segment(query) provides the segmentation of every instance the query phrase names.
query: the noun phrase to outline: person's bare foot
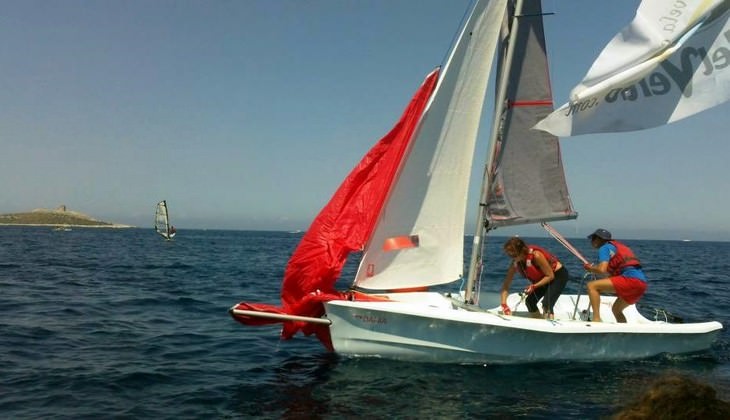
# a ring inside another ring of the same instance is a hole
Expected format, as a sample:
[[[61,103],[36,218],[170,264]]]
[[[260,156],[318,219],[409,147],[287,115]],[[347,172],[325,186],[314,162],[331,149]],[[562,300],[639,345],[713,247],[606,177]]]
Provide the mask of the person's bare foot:
[[[595,317],[590,321],[593,322],[598,323],[602,322],[600,318],[596,317]]]

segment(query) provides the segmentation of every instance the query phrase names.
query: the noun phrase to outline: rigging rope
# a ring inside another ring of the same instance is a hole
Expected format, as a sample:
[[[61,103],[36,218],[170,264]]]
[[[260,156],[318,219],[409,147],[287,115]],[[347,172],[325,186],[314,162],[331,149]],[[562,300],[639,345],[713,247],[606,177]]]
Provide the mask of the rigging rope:
[[[541,224],[550,235],[560,243],[583,263],[588,264],[588,260],[574,247],[556,230],[546,222],[542,222]]]
[[[588,260],[574,247],[556,230],[546,222],[542,222],[541,224],[546,231],[584,264],[589,264]],[[595,278],[592,273],[588,272],[582,277],[573,312],[572,319],[575,320],[583,286],[586,277],[590,277]],[[590,312],[590,308],[588,308],[588,315]]]

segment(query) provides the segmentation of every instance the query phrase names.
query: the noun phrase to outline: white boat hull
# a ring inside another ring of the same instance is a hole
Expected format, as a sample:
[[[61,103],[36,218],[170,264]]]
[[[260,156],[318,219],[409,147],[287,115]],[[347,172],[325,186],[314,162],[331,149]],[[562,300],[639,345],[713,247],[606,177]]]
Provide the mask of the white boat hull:
[[[709,349],[723,325],[717,322],[677,324],[645,319],[633,305],[624,311],[628,322],[619,324],[614,321],[610,308],[615,298],[604,296],[601,309],[602,323],[582,322],[578,315],[589,306],[587,296],[579,298],[576,320],[572,319],[575,308],[576,295],[562,295],[556,306],[556,321],[529,318],[517,294],[509,295],[508,306],[518,309],[514,316],[503,316],[495,309],[480,311],[465,310],[454,305],[450,297],[434,292],[418,292],[386,295],[394,300],[381,302],[350,301],[338,300],[325,303],[326,316],[331,322],[330,331],[335,351],[341,355],[379,357],[392,359],[455,363],[517,363],[566,360],[597,361],[641,359],[664,353],[681,354]]]

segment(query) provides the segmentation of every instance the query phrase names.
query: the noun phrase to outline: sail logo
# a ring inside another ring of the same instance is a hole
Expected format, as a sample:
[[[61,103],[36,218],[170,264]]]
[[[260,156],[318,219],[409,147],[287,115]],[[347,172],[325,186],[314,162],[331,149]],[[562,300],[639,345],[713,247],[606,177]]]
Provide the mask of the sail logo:
[[[533,128],[548,132],[556,136],[572,136],[591,133],[641,130],[674,122],[730,100],[730,56],[730,2],[726,0],[672,0],[642,2],[634,20],[610,41],[596,59],[584,78],[572,91],[568,102],[537,123]]]
[[[660,16],[658,20],[659,24],[658,27],[661,27],[661,30],[669,34],[665,42],[669,43],[678,27],[683,27],[679,25],[680,18],[684,13],[684,9],[688,6],[686,1],[678,0],[671,5],[671,9],[666,12],[665,15]]]
[[[643,98],[647,99],[672,93],[676,87],[684,98],[691,98],[693,94],[693,77],[699,73],[709,79],[717,71],[726,69],[730,64],[730,48],[724,44],[712,50],[702,47],[687,46],[675,52],[679,62],[678,65],[667,59],[658,63],[663,71],[655,71],[626,87],[619,87],[611,89],[601,99],[600,95],[590,97],[580,101],[573,102],[565,109],[564,116],[571,116],[598,106],[602,103],[611,104],[623,101],[633,102]],[[730,43],[730,30],[726,30],[723,34],[724,40]]]

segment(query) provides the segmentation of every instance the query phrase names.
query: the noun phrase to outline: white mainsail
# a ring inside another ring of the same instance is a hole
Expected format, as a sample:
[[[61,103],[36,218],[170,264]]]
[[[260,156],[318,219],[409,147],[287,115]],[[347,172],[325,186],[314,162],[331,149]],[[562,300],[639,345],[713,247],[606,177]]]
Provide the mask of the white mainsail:
[[[506,0],[479,1],[468,19],[443,69],[441,78],[417,130],[412,148],[405,159],[370,241],[364,252],[355,282],[356,286],[367,289],[382,290],[427,286],[452,282],[463,275],[463,240],[468,188],[475,145],[483,103],[501,23],[506,6]]]
[[[687,0],[680,2],[661,0],[643,0],[633,21],[611,40],[598,57],[581,83],[571,93],[569,101],[534,127],[559,136],[572,136],[590,133],[633,131],[664,125],[684,118],[725,102],[730,98],[730,0]]]

